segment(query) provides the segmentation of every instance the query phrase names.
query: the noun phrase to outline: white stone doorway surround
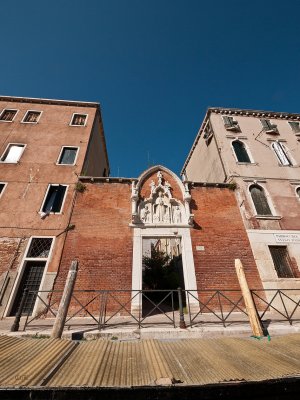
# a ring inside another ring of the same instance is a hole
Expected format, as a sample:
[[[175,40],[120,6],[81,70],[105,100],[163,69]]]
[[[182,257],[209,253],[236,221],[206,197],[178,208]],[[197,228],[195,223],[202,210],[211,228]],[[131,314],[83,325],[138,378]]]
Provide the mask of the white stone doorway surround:
[[[185,285],[185,289],[190,290],[197,290],[195,270],[190,231],[190,228],[184,227],[149,227],[139,228],[133,228],[133,257],[132,280],[133,299],[131,303],[131,312],[135,314],[142,310],[141,296],[137,295],[134,298],[135,290],[142,290],[142,267],[143,245],[143,239],[148,238],[181,238],[183,272]],[[198,310],[199,306],[197,292],[193,292],[193,294],[196,298],[189,296],[189,301],[191,310]]]

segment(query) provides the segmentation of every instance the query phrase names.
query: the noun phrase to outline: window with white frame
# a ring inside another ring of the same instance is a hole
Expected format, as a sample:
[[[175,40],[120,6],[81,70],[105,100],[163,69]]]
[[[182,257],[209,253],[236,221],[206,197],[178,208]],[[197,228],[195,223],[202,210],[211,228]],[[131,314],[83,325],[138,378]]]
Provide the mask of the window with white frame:
[[[7,184],[8,183],[0,182],[0,199],[4,191]]]
[[[18,284],[17,290],[10,313],[11,316],[15,315],[19,309],[25,288],[27,292],[22,310],[22,314],[29,315],[31,314],[34,308],[40,287],[46,264],[49,259],[50,254],[53,244],[53,238],[49,237],[32,237],[31,239],[24,258],[22,269],[22,276]]]
[[[77,157],[78,147],[75,147],[63,146],[59,156],[57,164],[62,165],[74,165]]]
[[[25,115],[22,121],[24,123],[37,123],[39,120],[41,115],[41,111],[29,110],[28,110]]]
[[[12,122],[14,119],[18,111],[19,110],[11,109],[4,109],[1,113],[0,117],[0,121],[5,122]]]
[[[257,215],[263,215],[267,216],[272,214],[264,189],[260,186],[256,184],[254,184],[249,187],[249,189],[251,196]]]
[[[237,131],[241,130],[240,129],[239,126],[238,121],[237,121],[231,116],[222,116],[222,117],[226,130]]]
[[[291,166],[293,165],[289,156],[288,157],[288,152],[286,147],[280,142],[273,142],[271,145],[271,146],[277,157],[277,158],[281,165],[287,166]]]
[[[247,163],[251,163],[251,161],[246,148],[245,144],[239,140],[236,140],[232,142],[232,146],[237,160],[238,162]]]
[[[80,114],[74,113],[76,114],[73,114],[70,125],[73,126],[84,126],[86,125],[87,117],[89,115],[85,114]]]
[[[272,123],[271,122],[269,119],[260,119],[261,125],[262,123],[263,131],[265,131],[267,133],[277,134],[279,133],[278,130],[277,125]]]
[[[295,134],[300,134],[300,122],[296,121],[288,121],[289,124],[292,130]]]
[[[67,188],[67,185],[54,184],[50,184],[48,187],[47,191],[41,210],[41,212],[46,214],[53,213],[60,213],[62,209],[63,204]]]
[[[1,157],[0,161],[6,163],[17,163],[19,160],[25,148],[25,144],[22,144],[10,143],[7,147],[2,156]]]

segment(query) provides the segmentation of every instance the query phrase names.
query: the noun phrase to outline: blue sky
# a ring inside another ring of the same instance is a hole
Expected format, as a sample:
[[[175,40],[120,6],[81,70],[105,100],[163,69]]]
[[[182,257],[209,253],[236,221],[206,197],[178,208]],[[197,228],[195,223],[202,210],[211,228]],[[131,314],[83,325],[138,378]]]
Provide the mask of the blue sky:
[[[300,112],[300,83],[299,79],[300,61],[300,0],[207,1],[195,0],[102,0],[26,1],[16,0],[1,4],[0,29],[2,49],[0,67],[0,94],[4,95],[99,101],[101,105],[112,176],[136,177],[151,164],[163,164],[179,174],[208,106],[216,106],[261,109],[277,111]]]

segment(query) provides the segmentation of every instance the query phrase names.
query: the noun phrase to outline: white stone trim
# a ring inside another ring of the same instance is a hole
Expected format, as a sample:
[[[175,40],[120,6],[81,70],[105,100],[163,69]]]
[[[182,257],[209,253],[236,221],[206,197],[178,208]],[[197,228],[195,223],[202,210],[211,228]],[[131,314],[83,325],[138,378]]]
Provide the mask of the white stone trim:
[[[174,238],[176,237],[181,239],[182,255],[183,272],[185,285],[185,289],[190,290],[197,290],[197,286],[191,237],[190,232],[190,228],[182,228],[163,227],[157,228],[153,227],[141,228],[133,228],[133,251],[132,274],[132,288],[133,292],[132,297],[136,294],[135,290],[142,290],[142,262],[143,242],[143,238],[167,237]],[[141,301],[140,296],[136,296],[132,301],[131,306],[131,311],[135,313],[141,310]],[[197,300],[191,296],[189,297],[190,307],[199,308],[199,304]],[[197,291],[192,294],[197,298]]]

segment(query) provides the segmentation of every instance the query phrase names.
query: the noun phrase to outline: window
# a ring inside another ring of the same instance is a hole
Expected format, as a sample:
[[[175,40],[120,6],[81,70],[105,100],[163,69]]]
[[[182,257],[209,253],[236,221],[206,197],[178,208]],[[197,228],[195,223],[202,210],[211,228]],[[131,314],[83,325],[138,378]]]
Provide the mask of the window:
[[[24,259],[23,268],[23,272],[11,310],[10,315],[13,316],[18,311],[25,288],[29,290],[28,291],[23,307],[22,314],[28,315],[32,314],[39,290],[47,261],[48,261],[53,242],[53,238],[45,237],[32,237]]]
[[[222,116],[222,117],[224,124],[225,128],[228,130],[239,131],[240,129],[238,123],[233,117],[229,116]]]
[[[291,263],[286,246],[269,246],[269,249],[271,254],[275,269],[279,278],[294,278],[294,275],[292,271],[291,264]]]
[[[272,215],[267,199],[265,195],[264,190],[261,186],[254,184],[256,185],[251,185],[249,189],[256,211],[257,215]]]
[[[236,157],[237,161],[239,162],[248,163],[252,163],[248,154],[244,143],[238,140],[236,140],[232,142],[232,144]]]
[[[49,214],[50,213],[60,213],[62,208],[62,206],[66,191],[67,187],[66,185],[52,184],[53,185],[49,185],[45,200],[44,201],[41,211],[43,213]]]
[[[12,122],[14,119],[18,111],[19,110],[6,109],[4,110],[3,110],[0,116],[0,121],[5,122]]]
[[[27,111],[22,121],[24,123],[37,123],[40,117],[41,113],[40,111],[28,110],[30,111]]]
[[[1,158],[1,162],[10,163],[17,163],[19,160],[24,150],[25,146],[24,144],[9,144],[6,149]]]
[[[0,182],[0,199],[2,195],[7,184],[2,182]]]
[[[300,187],[297,187],[296,190],[296,194],[298,195],[299,201],[300,199]]]
[[[266,133],[274,134],[278,134],[279,133],[276,124],[272,124],[270,120],[268,119],[260,119],[263,129]]]
[[[288,122],[291,128],[294,133],[299,133],[300,135],[300,123],[296,121],[290,121]]]
[[[293,165],[287,154],[287,150],[285,146],[282,143],[278,142],[273,142],[271,146],[275,153],[281,165],[288,166],[289,166]]]
[[[63,147],[60,154],[57,164],[64,165],[73,165],[75,164],[76,156],[77,156],[78,148],[76,147]]]
[[[72,119],[70,125],[75,126],[85,126],[86,124],[87,118],[87,114],[73,114]]]

